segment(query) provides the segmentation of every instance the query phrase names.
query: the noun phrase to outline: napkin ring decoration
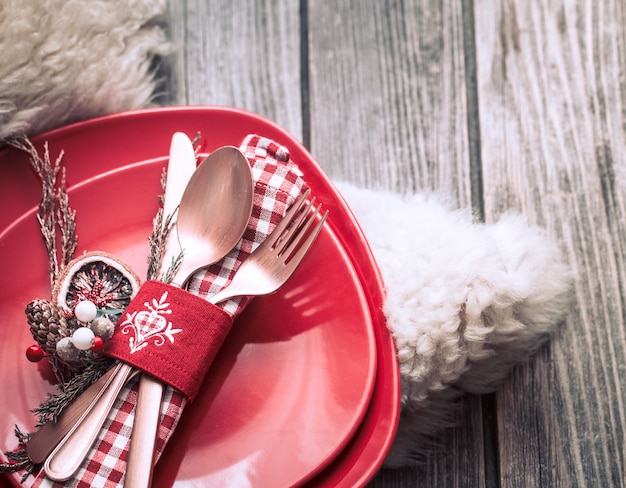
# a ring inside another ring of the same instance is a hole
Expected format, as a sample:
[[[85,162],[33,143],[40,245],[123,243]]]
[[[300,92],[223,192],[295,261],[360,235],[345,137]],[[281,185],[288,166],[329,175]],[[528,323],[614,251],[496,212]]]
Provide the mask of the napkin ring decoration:
[[[195,396],[208,370],[224,341],[233,323],[233,317],[222,309],[195,295],[175,286],[152,280],[144,283],[118,321],[114,335],[106,342],[103,353],[108,356],[120,360],[144,371],[179,390],[190,400]]]

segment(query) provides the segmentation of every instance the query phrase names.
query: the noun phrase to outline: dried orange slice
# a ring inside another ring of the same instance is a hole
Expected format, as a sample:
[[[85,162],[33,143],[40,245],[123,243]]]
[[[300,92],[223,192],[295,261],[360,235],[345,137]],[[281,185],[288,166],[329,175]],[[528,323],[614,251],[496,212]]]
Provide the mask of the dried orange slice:
[[[78,302],[85,300],[91,301],[100,309],[117,310],[121,311],[125,309],[136,294],[140,285],[140,280],[130,267],[114,256],[103,252],[94,251],[86,253],[70,262],[61,272],[52,291],[52,300],[65,311],[68,316],[72,316],[74,308]]]

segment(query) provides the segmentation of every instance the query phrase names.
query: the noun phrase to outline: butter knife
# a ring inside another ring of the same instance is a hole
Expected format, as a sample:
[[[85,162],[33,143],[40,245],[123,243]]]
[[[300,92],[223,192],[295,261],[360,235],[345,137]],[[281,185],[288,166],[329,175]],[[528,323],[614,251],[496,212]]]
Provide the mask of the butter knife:
[[[56,422],[50,421],[42,425],[31,437],[26,445],[26,452],[30,460],[35,464],[43,463],[57,445],[68,433],[73,431],[84,419],[99,400],[103,392],[108,388],[121,365],[117,364],[79,395],[79,396],[70,406],[66,407]]]
[[[159,382],[143,373],[140,380],[138,395],[125,479],[125,486],[132,487],[149,486],[151,481],[154,450],[159,423],[160,409],[151,407],[150,403],[156,398],[153,392],[158,391],[162,392],[163,387]],[[163,206],[164,220],[175,212],[190,179],[196,168],[195,153],[191,142],[187,136],[181,133],[175,133],[172,139],[170,162],[168,168],[165,195]],[[171,264],[172,260],[182,251],[176,233],[176,228],[173,228],[166,243],[166,249],[162,264],[162,273]]]

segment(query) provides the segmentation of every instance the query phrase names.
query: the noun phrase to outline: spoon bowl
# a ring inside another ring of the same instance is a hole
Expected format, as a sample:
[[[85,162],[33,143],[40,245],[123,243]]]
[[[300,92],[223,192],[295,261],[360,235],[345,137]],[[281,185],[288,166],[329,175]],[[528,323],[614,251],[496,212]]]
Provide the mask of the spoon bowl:
[[[193,273],[200,268],[216,262],[226,255],[237,243],[241,238],[250,218],[253,204],[253,180],[248,160],[238,148],[226,146],[216,150],[203,160],[192,176],[184,192],[179,206],[176,225],[178,238],[183,254],[183,261],[172,282],[182,287]]]

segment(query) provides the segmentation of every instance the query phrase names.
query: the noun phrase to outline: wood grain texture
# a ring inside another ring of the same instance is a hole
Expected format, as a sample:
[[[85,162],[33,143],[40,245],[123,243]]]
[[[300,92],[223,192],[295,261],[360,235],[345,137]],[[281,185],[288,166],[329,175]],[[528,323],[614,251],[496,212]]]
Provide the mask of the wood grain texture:
[[[555,2],[502,0],[497,2],[477,0],[475,5],[479,103],[486,220],[491,221],[511,207],[520,210],[531,223],[546,227],[551,235],[561,243],[575,275],[574,304],[559,337],[528,366],[519,367],[497,397],[502,486],[624,486],[625,374],[626,339],[624,291],[626,240],[626,155],[624,121],[626,110],[626,73],[625,4],[609,0],[576,2],[565,0]]]
[[[302,141],[299,6],[297,2],[282,2],[278,0],[247,1],[241,0],[184,0],[168,2],[168,28],[175,50],[171,58],[167,84],[170,105],[189,105],[200,104],[233,106],[260,114],[276,122]]]
[[[463,21],[460,2],[451,1],[328,1],[310,2],[308,13],[309,39],[309,72],[311,119],[311,150],[332,177],[362,185],[406,192],[421,190],[438,190],[454,196],[462,206],[470,202],[468,141],[467,137],[463,35]]]
[[[477,396],[468,396],[460,399],[453,421],[454,427],[444,431],[433,440],[433,453],[424,462],[414,466],[397,469],[382,469],[370,483],[369,488],[427,488],[434,487],[469,488],[481,488],[490,486],[489,476],[486,472],[486,465],[484,449],[485,443],[483,436],[483,413],[481,397]]]

